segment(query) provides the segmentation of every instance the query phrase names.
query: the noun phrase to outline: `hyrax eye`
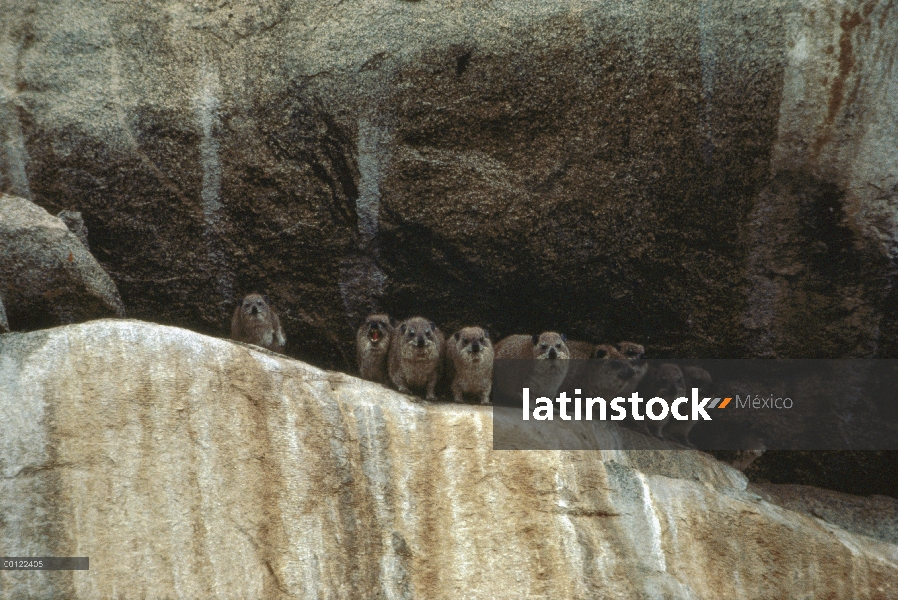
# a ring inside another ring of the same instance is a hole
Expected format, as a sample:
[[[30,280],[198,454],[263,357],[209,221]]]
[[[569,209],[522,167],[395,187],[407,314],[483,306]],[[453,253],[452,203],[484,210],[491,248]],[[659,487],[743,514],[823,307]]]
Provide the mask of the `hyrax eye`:
[[[544,350],[548,348],[548,345],[544,343],[539,346]]]

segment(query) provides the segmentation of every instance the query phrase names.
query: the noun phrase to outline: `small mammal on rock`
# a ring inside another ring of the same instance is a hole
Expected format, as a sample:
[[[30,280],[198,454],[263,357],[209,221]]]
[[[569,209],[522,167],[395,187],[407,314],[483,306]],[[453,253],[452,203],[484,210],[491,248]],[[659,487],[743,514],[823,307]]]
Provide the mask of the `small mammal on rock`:
[[[595,346],[588,342],[577,340],[566,340],[565,342],[568,348],[570,355],[570,359],[588,359],[592,358],[595,351]]]
[[[385,314],[375,314],[367,317],[364,323],[358,328],[356,337],[357,351],[357,359],[360,376],[367,380],[385,384],[390,381],[387,364],[391,340],[394,332],[395,322],[392,318]]]
[[[249,343],[281,353],[285,349],[286,340],[278,316],[271,307],[268,297],[254,293],[244,297],[234,311],[231,322],[231,340]]]
[[[631,342],[623,341],[618,343],[616,347],[628,362],[629,366],[633,369],[634,375],[628,382],[621,391],[620,396],[628,396],[633,393],[648,370],[648,364],[644,361],[645,355],[645,351],[643,345]]]
[[[492,387],[494,351],[487,331],[479,327],[464,327],[446,341],[445,347],[447,362],[451,378],[451,389],[454,401],[462,403],[464,394],[473,394],[479,397],[481,404],[488,404]]]
[[[688,420],[682,421],[674,419],[669,419],[663,430],[664,438],[668,439],[689,447],[694,447],[688,438],[691,431],[696,421]],[[682,369],[685,381],[687,391],[697,387],[699,398],[706,392],[711,385],[713,381],[709,372],[699,367],[689,366]]]
[[[607,344],[600,344],[595,346],[591,358],[596,361],[602,361],[590,366],[584,381],[584,393],[596,397],[604,398],[609,401],[616,397],[622,396],[636,374],[629,362],[614,346]]]
[[[554,400],[556,393],[564,381],[569,368],[570,351],[566,344],[566,337],[556,332],[544,332],[538,336],[516,335],[508,336],[495,345],[495,359],[528,359],[537,361],[524,376],[528,382],[531,398],[547,397]],[[502,395],[520,399],[521,389],[515,390],[502,390]]]
[[[400,392],[408,394],[414,389],[425,389],[426,399],[436,400],[435,388],[442,371],[442,360],[444,344],[444,336],[434,323],[422,317],[414,317],[401,323],[392,337],[388,362],[389,378]]]
[[[519,334],[506,337],[498,342],[495,349],[496,358],[509,359],[533,359],[537,360],[548,359],[552,360],[559,359],[565,360],[570,359],[570,351],[566,344],[566,336],[553,332],[544,332],[538,336],[523,335]]]
[[[585,377],[588,372],[589,368],[583,361],[591,359],[595,351],[595,345],[586,341],[566,339],[565,342],[570,354],[570,359],[576,361],[570,364],[565,378],[562,385],[562,389],[573,391],[574,389],[584,387],[585,381]]]
[[[650,369],[640,385],[640,389],[646,402],[653,398],[658,397],[663,399],[670,405],[678,398],[687,396],[684,374],[678,365],[671,363],[664,363],[654,368]],[[665,426],[672,418],[669,413],[663,420],[656,421],[648,418],[641,422],[640,430],[644,433],[650,433],[660,439],[665,439],[661,432]]]

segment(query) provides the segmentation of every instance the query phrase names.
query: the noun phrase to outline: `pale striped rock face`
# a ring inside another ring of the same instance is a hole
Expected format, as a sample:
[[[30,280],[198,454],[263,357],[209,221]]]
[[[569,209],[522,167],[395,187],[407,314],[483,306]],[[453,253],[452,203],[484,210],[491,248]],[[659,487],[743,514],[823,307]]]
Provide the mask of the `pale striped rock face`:
[[[316,368],[260,349],[179,329],[135,321],[107,320],[31,333],[0,335],[0,548],[20,556],[89,556],[90,571],[58,572],[0,571],[0,590],[9,598],[500,598],[709,598],[766,597],[889,598],[898,596],[898,547],[769,503],[746,488],[744,475],[700,452],[651,450],[624,452],[525,452],[492,450],[492,408],[472,405],[416,403],[377,384]]]

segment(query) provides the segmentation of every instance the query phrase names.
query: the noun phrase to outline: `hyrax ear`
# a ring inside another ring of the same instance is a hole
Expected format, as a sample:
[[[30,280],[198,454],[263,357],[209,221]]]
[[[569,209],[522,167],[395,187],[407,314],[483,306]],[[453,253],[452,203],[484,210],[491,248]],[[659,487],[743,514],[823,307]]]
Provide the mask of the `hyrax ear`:
[[[484,337],[484,338],[489,339],[490,339],[490,335],[488,330],[486,329],[482,329]]]
[[[392,328],[395,328],[396,326],[396,321],[393,317],[389,317],[389,323]]]
[[[460,337],[460,332],[455,332],[454,337],[454,339],[457,341],[455,342],[459,341]]]
[[[534,334],[534,335],[531,336],[532,343],[535,345],[538,344],[539,340],[539,336]]]
[[[268,296],[267,295],[263,295],[263,299],[266,304],[270,304],[270,300]]]
[[[400,330],[402,334],[405,334],[407,329],[407,325],[404,323],[403,322],[400,326]]]
[[[562,334],[561,337],[563,342],[566,342],[567,338],[565,334]]]
[[[598,348],[595,352],[593,357],[598,359],[605,358],[608,354],[607,350],[603,348]]]
[[[432,322],[429,322],[429,327],[430,325],[431,330],[436,330],[436,326],[434,322],[430,321]]]

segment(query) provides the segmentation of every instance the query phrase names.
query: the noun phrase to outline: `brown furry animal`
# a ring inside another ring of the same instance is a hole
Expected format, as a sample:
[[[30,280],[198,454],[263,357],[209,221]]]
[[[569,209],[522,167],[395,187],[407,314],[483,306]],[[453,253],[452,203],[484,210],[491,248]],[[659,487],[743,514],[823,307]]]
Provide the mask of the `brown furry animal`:
[[[566,360],[570,358],[570,351],[566,344],[566,337],[555,332],[544,332],[538,336],[522,335],[512,335],[502,339],[495,345],[496,358],[511,359],[533,359],[537,360],[548,359],[552,360],[559,359]]]
[[[565,342],[570,353],[570,359],[588,359],[592,358],[595,351],[595,346],[590,343],[578,340],[566,340]]]
[[[570,363],[565,379],[562,384],[561,389],[572,392],[576,389],[584,387],[585,379],[590,367],[584,362],[592,357],[595,351],[595,346],[589,342],[568,339],[564,341],[568,348],[570,355],[570,359],[575,362]]]
[[[688,397],[683,373],[678,365],[671,363],[664,363],[656,367],[650,369],[640,385],[641,394],[647,403],[652,398],[658,397],[667,401],[669,407],[678,397]],[[657,421],[649,419],[647,415],[645,421],[641,422],[645,433],[650,433],[658,438],[663,439],[662,430],[672,418],[669,413],[665,419]]]
[[[639,344],[624,341],[618,343],[616,347],[627,361],[629,365],[634,371],[634,376],[628,382],[621,391],[619,395],[625,397],[629,396],[634,392],[647,371],[648,367],[646,362],[644,361],[645,355],[644,347]]]
[[[231,323],[231,340],[250,343],[277,352],[283,352],[286,341],[278,316],[272,309],[267,296],[256,294],[246,295],[234,311]]]
[[[635,373],[627,360],[614,346],[606,344],[600,344],[595,346],[592,358],[597,362],[588,368],[584,381],[584,388],[583,393],[592,397],[600,397],[609,401],[616,397],[622,396],[625,389],[629,387]]]
[[[390,345],[396,322],[386,314],[375,314],[367,317],[364,323],[358,328],[356,337],[357,351],[357,359],[360,376],[367,380],[385,384],[390,381],[387,364]]]
[[[488,404],[492,385],[494,351],[487,332],[479,327],[467,327],[460,330],[447,340],[445,347],[447,362],[451,377],[451,391],[455,402],[463,402],[463,394],[473,394],[479,397],[481,404]]]
[[[564,336],[555,332],[545,332],[538,336],[514,335],[505,338],[496,344],[495,359],[527,359],[539,361],[535,364],[529,366],[529,371],[523,376],[530,390],[531,398],[547,397],[554,400],[556,393],[566,377],[569,366],[570,353]],[[519,397],[521,390],[502,390],[503,395],[511,394],[511,397]]]
[[[685,381],[687,396],[691,395],[691,389],[694,387],[698,389],[699,398],[706,393],[713,382],[710,374],[706,370],[699,367],[689,366],[682,369]],[[671,418],[666,424],[663,430],[664,438],[668,439],[689,447],[694,447],[688,438],[691,431],[696,421],[688,420],[681,421]]]
[[[425,389],[427,400],[436,400],[435,389],[442,371],[442,360],[444,344],[444,336],[433,322],[421,317],[414,317],[401,323],[392,337],[388,365],[390,379],[400,392],[410,394],[413,389]]]

